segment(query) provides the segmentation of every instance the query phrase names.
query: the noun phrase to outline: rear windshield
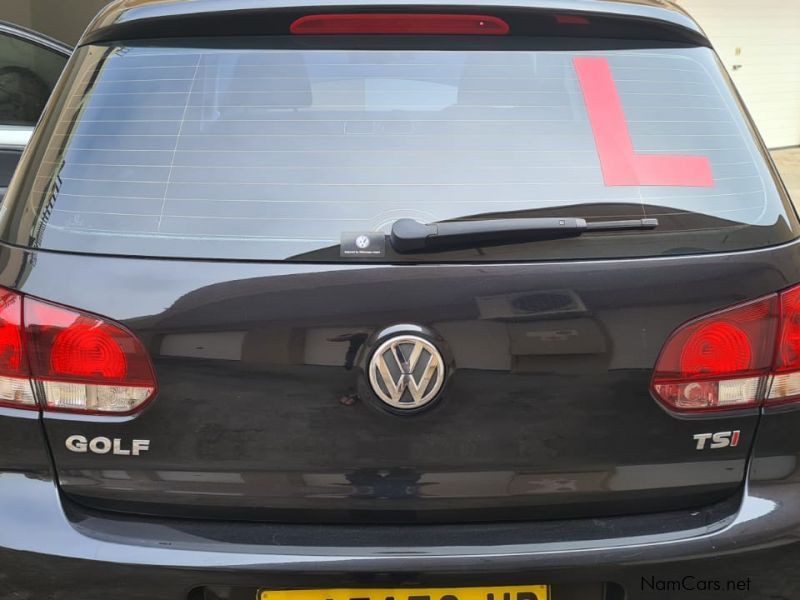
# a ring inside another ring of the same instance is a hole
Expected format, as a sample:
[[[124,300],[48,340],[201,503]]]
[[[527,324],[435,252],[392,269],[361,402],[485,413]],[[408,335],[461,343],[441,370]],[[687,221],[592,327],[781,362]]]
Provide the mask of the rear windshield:
[[[592,50],[493,49],[489,50],[339,49],[233,47],[195,41],[195,47],[92,46],[81,49],[71,71],[69,86],[48,122],[33,162],[2,213],[2,237],[10,243],[52,250],[126,255],[234,259],[331,261],[512,260],[633,256],[727,251],[778,244],[794,237],[795,219],[777,190],[768,168],[709,48],[624,48]],[[530,217],[571,216],[594,219],[657,217],[660,224],[655,231],[589,234],[579,238],[456,250],[422,255],[398,255],[384,237],[395,220],[408,217],[424,223],[461,219]],[[354,240],[369,240],[370,252],[354,249]]]

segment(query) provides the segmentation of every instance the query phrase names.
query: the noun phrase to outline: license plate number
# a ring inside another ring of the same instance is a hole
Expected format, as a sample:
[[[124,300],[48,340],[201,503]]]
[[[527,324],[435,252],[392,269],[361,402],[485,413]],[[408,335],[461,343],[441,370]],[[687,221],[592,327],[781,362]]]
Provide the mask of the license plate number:
[[[342,588],[338,589],[282,590],[260,590],[257,600],[550,600],[549,587],[544,585],[528,585],[523,586],[462,587],[458,588],[403,588],[395,589],[385,588],[363,589],[359,588],[351,589]]]

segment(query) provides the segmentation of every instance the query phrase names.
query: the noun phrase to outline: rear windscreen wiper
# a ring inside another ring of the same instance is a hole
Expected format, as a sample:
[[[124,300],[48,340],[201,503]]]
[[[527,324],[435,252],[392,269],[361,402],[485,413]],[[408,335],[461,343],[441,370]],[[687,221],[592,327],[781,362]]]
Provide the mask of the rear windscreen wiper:
[[[658,220],[654,218],[646,218],[630,220],[588,222],[583,218],[561,217],[472,220],[424,224],[412,219],[400,219],[393,223],[390,238],[391,244],[395,251],[401,253],[420,251],[435,251],[468,246],[508,244],[540,240],[576,237],[586,232],[599,231],[650,230],[658,227]]]

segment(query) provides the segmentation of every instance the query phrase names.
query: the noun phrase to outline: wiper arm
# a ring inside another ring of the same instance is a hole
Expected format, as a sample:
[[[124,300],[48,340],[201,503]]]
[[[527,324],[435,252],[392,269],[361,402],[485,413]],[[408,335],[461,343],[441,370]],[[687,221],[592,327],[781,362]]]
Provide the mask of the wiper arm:
[[[399,253],[422,251],[439,251],[458,247],[507,244],[531,241],[575,237],[579,236],[588,231],[650,230],[658,227],[658,220],[654,218],[646,218],[631,220],[587,222],[585,219],[568,217],[527,218],[474,220],[424,224],[412,219],[400,219],[393,224],[390,237],[392,247]]]

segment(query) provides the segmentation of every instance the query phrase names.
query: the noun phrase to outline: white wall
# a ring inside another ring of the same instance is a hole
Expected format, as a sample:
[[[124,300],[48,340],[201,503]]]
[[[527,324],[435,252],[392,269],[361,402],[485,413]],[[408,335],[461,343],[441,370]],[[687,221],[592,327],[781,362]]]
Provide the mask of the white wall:
[[[707,33],[732,77],[768,146],[777,147],[800,145],[800,0],[679,0],[680,4],[697,20]]]

